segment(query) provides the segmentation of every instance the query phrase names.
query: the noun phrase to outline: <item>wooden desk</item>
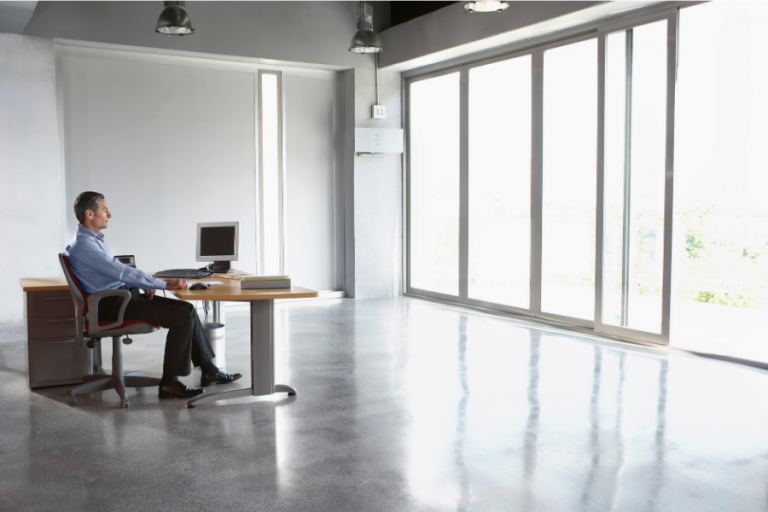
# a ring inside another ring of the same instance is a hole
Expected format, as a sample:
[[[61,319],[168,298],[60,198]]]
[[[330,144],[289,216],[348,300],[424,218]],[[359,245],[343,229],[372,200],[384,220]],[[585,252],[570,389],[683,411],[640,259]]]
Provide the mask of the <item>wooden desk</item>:
[[[31,389],[50,386],[80,384],[84,375],[93,373],[92,369],[99,356],[94,350],[86,350],[75,342],[75,328],[74,305],[64,276],[55,278],[20,279],[24,295],[24,313],[27,330],[27,339],[26,354],[28,384]]]
[[[319,296],[318,292],[296,286],[289,289],[241,290],[239,281],[211,276],[213,277],[194,281],[222,281],[224,285],[215,285],[206,290],[173,290],[174,294],[182,300],[250,301],[251,370],[252,382],[251,387],[217,393],[205,394],[188,402],[188,408],[194,408],[202,404],[240,397],[269,395],[279,392],[286,392],[290,395],[296,395],[296,390],[287,384],[274,384],[274,334],[273,323],[275,299],[302,298],[311,298]]]
[[[296,395],[296,390],[287,384],[274,384],[274,343],[273,320],[275,299],[313,298],[320,296],[318,292],[296,286],[286,289],[241,290],[239,281],[214,275],[209,278],[190,280],[189,283],[213,281],[222,281],[223,285],[215,285],[206,290],[171,290],[177,298],[184,300],[245,301],[250,302],[251,371],[252,383],[250,387],[217,393],[205,394],[188,402],[188,407],[193,408],[199,405],[227,399],[249,396],[271,395],[277,392],[286,392],[290,395]],[[25,292],[36,291],[69,291],[68,286],[64,277],[21,279],[21,285]]]

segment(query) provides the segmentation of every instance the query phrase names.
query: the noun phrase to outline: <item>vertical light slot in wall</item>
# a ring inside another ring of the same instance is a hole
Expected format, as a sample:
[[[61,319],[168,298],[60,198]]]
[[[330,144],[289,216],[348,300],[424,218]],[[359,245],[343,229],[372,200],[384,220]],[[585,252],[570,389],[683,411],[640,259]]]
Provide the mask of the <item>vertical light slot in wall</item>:
[[[261,189],[261,260],[260,270],[263,274],[274,275],[283,274],[282,213],[282,125],[280,115],[281,110],[280,75],[273,73],[260,73],[261,105],[261,173],[260,177]]]
[[[595,296],[597,115],[597,40],[594,38],[548,50],[544,53],[542,247],[542,271],[541,312],[593,321]]]
[[[468,296],[473,299],[528,309],[530,302],[531,200],[531,117],[532,113],[531,80],[531,56],[528,55],[471,69],[469,73],[469,221]]]

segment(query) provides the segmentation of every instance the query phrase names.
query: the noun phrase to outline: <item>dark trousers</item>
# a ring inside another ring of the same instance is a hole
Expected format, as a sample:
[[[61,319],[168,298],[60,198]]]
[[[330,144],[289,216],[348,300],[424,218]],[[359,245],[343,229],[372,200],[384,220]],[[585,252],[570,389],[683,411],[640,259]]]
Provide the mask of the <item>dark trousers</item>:
[[[124,320],[141,320],[169,329],[166,340],[163,368],[164,376],[185,376],[191,373],[190,359],[195,367],[202,365],[216,357],[206,337],[197,313],[193,305],[186,301],[170,299],[157,295],[150,301],[135,288],[127,288],[132,294],[124,315]],[[99,320],[116,320],[122,298],[116,297],[109,297],[99,302]]]

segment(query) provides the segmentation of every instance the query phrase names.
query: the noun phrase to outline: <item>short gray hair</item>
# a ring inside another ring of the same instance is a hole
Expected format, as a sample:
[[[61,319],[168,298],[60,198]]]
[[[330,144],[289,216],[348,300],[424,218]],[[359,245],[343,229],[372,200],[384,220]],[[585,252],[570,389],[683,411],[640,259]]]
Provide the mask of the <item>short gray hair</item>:
[[[98,207],[98,201],[104,199],[104,195],[100,193],[92,191],[87,191],[79,194],[75,200],[74,205],[75,216],[81,225],[85,220],[85,214],[86,210],[91,210],[95,213]]]

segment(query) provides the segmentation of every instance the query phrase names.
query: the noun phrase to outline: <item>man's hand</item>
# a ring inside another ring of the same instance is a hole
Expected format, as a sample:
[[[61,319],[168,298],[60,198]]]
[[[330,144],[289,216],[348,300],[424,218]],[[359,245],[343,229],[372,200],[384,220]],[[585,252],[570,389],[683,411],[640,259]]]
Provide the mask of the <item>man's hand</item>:
[[[179,279],[174,279],[166,280],[166,289],[170,290],[177,289],[185,289],[188,287],[188,283],[186,279],[177,278]]]
[[[152,299],[157,291],[154,289],[146,289],[148,290],[144,290],[144,294],[147,300],[152,300]]]

